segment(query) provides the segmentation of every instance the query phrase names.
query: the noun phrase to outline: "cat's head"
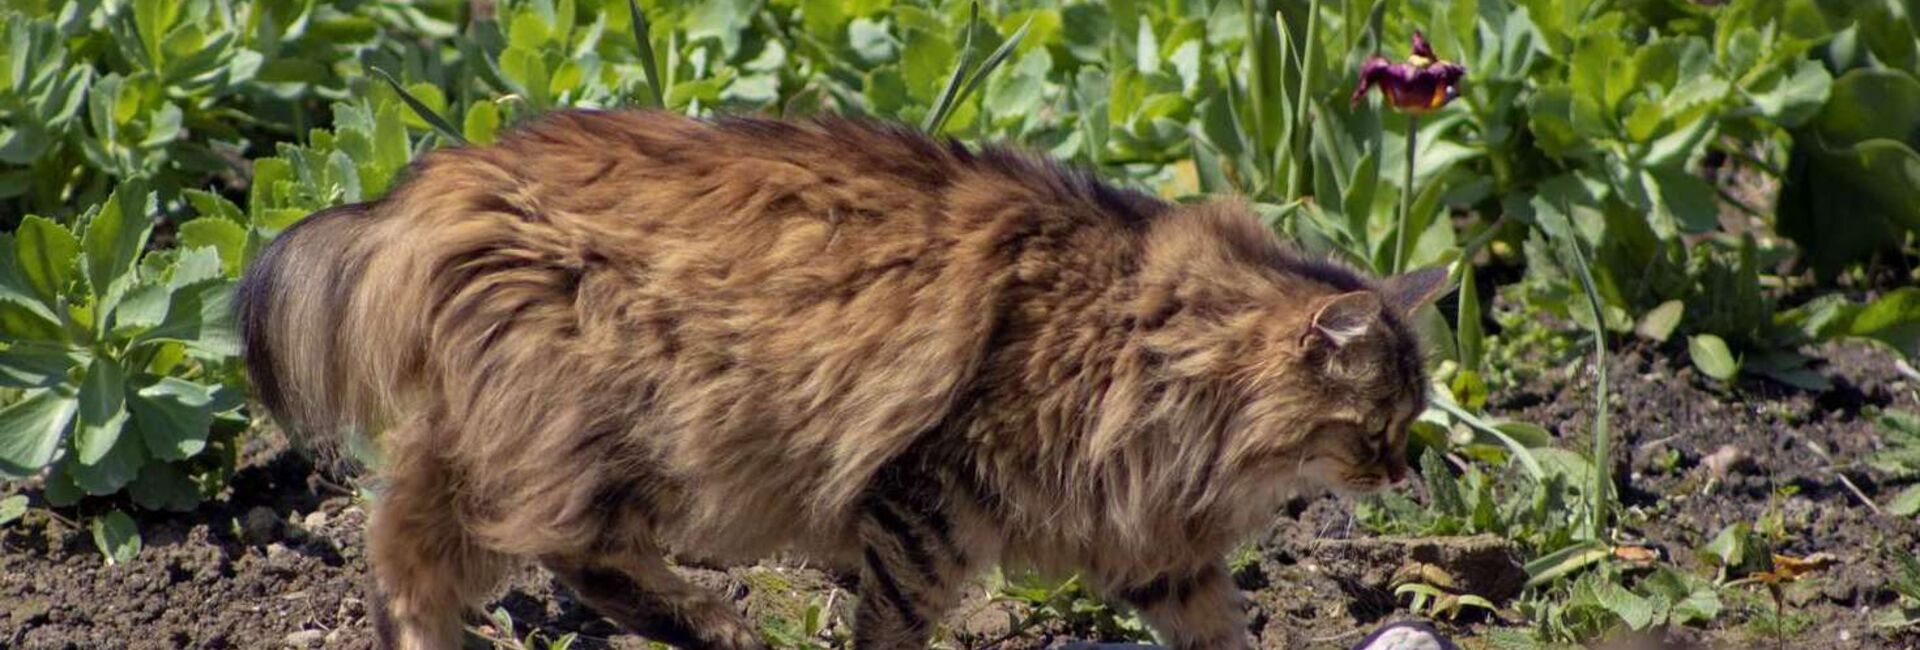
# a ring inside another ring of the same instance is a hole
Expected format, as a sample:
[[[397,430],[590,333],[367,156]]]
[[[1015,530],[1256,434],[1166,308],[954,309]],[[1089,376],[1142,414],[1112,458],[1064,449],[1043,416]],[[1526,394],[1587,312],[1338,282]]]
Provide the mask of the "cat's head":
[[[1445,269],[1432,268],[1369,282],[1356,290],[1320,292],[1295,304],[1278,306],[1255,356],[1247,413],[1260,420],[1241,431],[1253,446],[1277,453],[1280,462],[1290,464],[1289,473],[1313,485],[1348,494],[1374,491],[1401,481],[1407,473],[1406,446],[1409,426],[1425,408],[1428,388],[1422,349],[1409,323],[1415,311],[1432,302],[1447,286]]]

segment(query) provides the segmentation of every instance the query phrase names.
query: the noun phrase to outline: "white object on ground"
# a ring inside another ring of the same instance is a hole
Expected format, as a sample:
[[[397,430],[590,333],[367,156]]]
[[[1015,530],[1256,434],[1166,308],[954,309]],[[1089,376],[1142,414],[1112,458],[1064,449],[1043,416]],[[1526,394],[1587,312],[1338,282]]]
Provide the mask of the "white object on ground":
[[[1387,625],[1375,631],[1355,646],[1353,650],[1458,650],[1454,644],[1430,625],[1421,622],[1403,621]]]

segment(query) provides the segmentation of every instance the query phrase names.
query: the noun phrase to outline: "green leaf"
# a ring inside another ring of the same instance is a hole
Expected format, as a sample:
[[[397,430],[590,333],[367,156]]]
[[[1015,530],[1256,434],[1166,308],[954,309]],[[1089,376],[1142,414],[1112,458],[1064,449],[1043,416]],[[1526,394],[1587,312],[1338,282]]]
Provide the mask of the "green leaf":
[[[240,352],[240,342],[232,317],[232,295],[233,283],[229,281],[216,281],[177,288],[166,318],[161,325],[141,334],[132,344],[136,346],[165,341],[177,341],[213,358],[237,356]]]
[[[136,504],[149,510],[168,510],[187,513],[200,503],[202,496],[199,485],[176,464],[164,462],[150,462],[143,467],[137,479],[128,486],[128,493]]]
[[[1670,238],[1678,233],[1702,233],[1715,229],[1718,224],[1718,206],[1716,192],[1703,180],[1678,168],[1654,168],[1642,172],[1642,181],[1649,196],[1653,198],[1655,209],[1655,231],[1663,238]]]
[[[374,122],[372,167],[376,171],[372,176],[362,178],[366,191],[373,194],[382,194],[401,170],[405,168],[411,159],[411,144],[405,124],[401,107],[385,103],[377,109]]]
[[[1752,95],[1752,100],[1766,118],[1785,128],[1797,128],[1813,118],[1827,102],[1833,83],[1833,77],[1821,62],[1810,59],[1802,59],[1791,73],[1780,78],[1772,88]]]
[[[59,463],[70,471],[73,483],[87,494],[98,496],[112,494],[121,490],[137,477],[141,469],[149,460],[139,436],[129,433],[118,436],[103,457],[92,463],[80,462],[71,456]]]
[[[1707,376],[1720,381],[1731,381],[1739,372],[1739,363],[1721,338],[1712,334],[1702,334],[1689,338],[1689,356],[1694,366]]]
[[[1920,514],[1920,484],[1909,486],[1894,497],[1887,507],[1887,512],[1897,516],[1908,517]]]
[[[140,285],[131,290],[114,311],[113,335],[117,338],[129,337],[161,323],[166,313],[171,295],[170,287],[164,283],[155,282]]]
[[[1553,444],[1553,439],[1550,433],[1544,428],[1531,423],[1515,421],[1507,421],[1496,424],[1495,428],[1522,445],[1528,448],[1539,448],[1548,447]]]
[[[1700,549],[1699,553],[1706,562],[1732,570],[1745,564],[1749,550],[1749,542],[1752,534],[1750,525],[1744,522],[1726,526],[1708,545]]]
[[[0,500],[0,525],[5,525],[20,518],[25,514],[28,504],[28,498],[24,495],[14,495]]]
[[[968,19],[962,26],[962,45],[958,52],[958,59],[941,92],[931,105],[921,129],[929,133],[938,133],[938,127],[943,124],[961,98],[959,94],[972,61],[972,44],[975,26],[978,22],[979,3],[971,2]],[[935,36],[911,32],[902,71],[911,87],[922,87],[921,78],[928,76],[934,63],[938,50],[924,45],[933,42],[944,43],[948,42]],[[916,70],[926,71],[915,75]]]
[[[204,449],[209,429],[216,414],[238,408],[239,401],[232,392],[216,386],[208,386],[174,377],[163,377],[158,382],[138,390],[128,401],[134,424],[141,434],[150,453],[156,458],[164,460],[181,460],[197,455]]]
[[[1458,480],[1440,457],[1437,451],[1430,449],[1421,458],[1421,474],[1427,485],[1432,504],[1432,508],[1435,512],[1463,517],[1468,514],[1465,499],[1461,492]]]
[[[1680,322],[1684,313],[1684,302],[1680,300],[1669,300],[1650,311],[1642,318],[1635,330],[1638,335],[1644,338],[1663,343],[1668,340]]]
[[[78,461],[85,466],[98,462],[107,455],[121,436],[121,431],[128,416],[125,406],[125,375],[118,363],[109,358],[95,357],[88,368],[78,393],[79,407],[75,444]]]
[[[1891,346],[1911,358],[1920,359],[1920,288],[1903,287],[1887,293],[1864,306],[1850,318],[1842,331],[1845,335],[1876,340]]]
[[[86,360],[83,355],[64,345],[53,345],[32,341],[16,341],[0,352],[0,386],[15,388],[43,388],[65,383],[71,371]]]
[[[666,98],[669,107],[678,110],[685,110],[696,101],[706,104],[717,102],[721,98],[722,91],[726,89],[737,75],[736,68],[724,68],[714,75],[706,78],[675,83]]]
[[[171,268],[171,273],[166,286],[175,291],[223,279],[222,261],[216,249],[209,247],[196,247],[181,251]]]
[[[627,5],[629,10],[632,29],[637,45],[638,56],[646,79],[652,106],[658,108],[667,107],[664,97],[663,76],[651,42],[650,25],[645,13],[641,10],[636,0],[628,0]]]
[[[1026,36],[1031,25],[1030,18],[980,64],[972,74],[965,86],[954,100],[954,107],[961,106],[989,76],[1008,59]],[[950,111],[927,132],[939,133],[946,120],[954,116],[954,112]]]
[[[469,106],[463,122],[463,133],[466,140],[482,145],[490,145],[495,142],[500,125],[500,117],[498,108],[494,103],[486,101],[477,101]]]
[[[130,564],[138,555],[141,549],[141,540],[139,532],[133,520],[122,511],[115,509],[102,516],[94,518],[90,523],[93,539],[97,547],[110,564]]]
[[[203,217],[179,224],[179,237],[182,245],[190,248],[213,247],[218,253],[222,268],[228,277],[238,277],[247,238],[246,229],[236,222],[221,218]]]
[[[1469,370],[1480,371],[1485,351],[1485,341],[1480,300],[1477,295],[1474,268],[1470,260],[1463,260],[1461,264],[1456,337],[1461,367]]]
[[[86,276],[94,292],[96,314],[109,313],[132,282],[131,273],[152,229],[152,221],[147,216],[151,198],[138,184],[126,186],[112,194],[88,223],[81,237],[85,260]]]
[[[16,240],[4,233],[0,233],[0,335],[15,340],[65,341],[68,334],[59,319],[28,281],[17,258]]]
[[[1558,550],[1530,561],[1524,567],[1529,576],[1526,586],[1533,587],[1550,584],[1563,577],[1590,566],[1596,565],[1611,556],[1611,550],[1604,544],[1593,541],[1584,541]]]
[[[1643,630],[1654,622],[1655,608],[1649,600],[1630,591],[1614,582],[1602,582],[1594,591],[1603,607],[1617,616],[1632,630]]]
[[[22,479],[34,474],[51,462],[79,406],[69,389],[56,387],[28,390],[21,399],[0,409],[0,475],[10,479]]]
[[[290,161],[280,158],[262,158],[254,161],[252,182],[249,198],[248,214],[257,219],[270,210],[281,206],[281,199],[278,195],[279,186],[293,179],[294,175]],[[263,228],[262,224],[254,223],[255,228]],[[274,234],[273,230],[268,232],[269,235]]]
[[[52,142],[46,129],[34,124],[0,126],[0,163],[15,165],[29,165],[43,154]]]
[[[467,139],[433,108],[400,83],[383,69],[374,66],[371,70],[393,90],[415,115],[451,141],[460,145],[468,144]],[[516,33],[522,21],[516,18],[514,26]],[[522,14],[519,18],[532,18],[532,14]]]
[[[202,190],[188,189],[182,193],[194,207],[197,214],[203,217],[215,217],[233,222],[237,224],[243,224],[247,222],[246,216],[233,202],[218,194]]]
[[[45,481],[45,488],[42,494],[49,506],[62,508],[77,505],[85,496],[85,492],[78,487],[67,468],[74,464],[70,462],[56,462],[44,473]]]
[[[14,260],[26,282],[47,306],[52,307],[71,279],[72,271],[79,247],[78,240],[64,228],[49,220],[36,216],[30,215],[24,218],[14,234]]]

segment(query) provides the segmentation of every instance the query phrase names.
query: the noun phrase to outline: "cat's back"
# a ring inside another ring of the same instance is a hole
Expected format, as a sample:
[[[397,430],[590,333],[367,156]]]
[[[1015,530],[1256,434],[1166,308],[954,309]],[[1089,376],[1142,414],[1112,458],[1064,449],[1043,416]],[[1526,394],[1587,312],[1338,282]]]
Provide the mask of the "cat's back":
[[[416,215],[417,234],[446,244],[429,253],[476,270],[547,264],[566,267],[541,287],[560,309],[501,308],[491,312],[517,319],[535,313],[565,321],[542,326],[545,358],[571,368],[551,375],[572,385],[616,386],[619,393],[649,397],[590,408],[634,409],[637,429],[670,465],[687,469],[730,465],[703,494],[732,495],[724,501],[691,504],[691,519],[732,519],[742,512],[789,513],[798,497],[810,511],[830,515],[852,500],[875,470],[946,418],[977,375],[1014,285],[1074,281],[1119,268],[1158,202],[1115,190],[1039,161],[993,148],[976,151],[893,127],[852,121],[697,120],[649,112],[564,112],[544,118],[491,146],[435,152],[395,200],[397,213]],[[534,330],[468,325],[475,332],[509,331],[532,342]]]

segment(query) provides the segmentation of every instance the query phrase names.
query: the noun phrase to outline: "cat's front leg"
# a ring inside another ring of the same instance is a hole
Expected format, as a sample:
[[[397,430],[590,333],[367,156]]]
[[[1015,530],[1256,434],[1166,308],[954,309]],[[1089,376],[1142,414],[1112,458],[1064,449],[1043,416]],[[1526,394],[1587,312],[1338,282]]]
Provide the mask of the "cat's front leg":
[[[1224,564],[1214,563],[1195,571],[1164,573],[1150,580],[1109,588],[1112,595],[1132,606],[1159,635],[1164,643],[1175,650],[1241,650],[1249,647],[1247,624],[1241,595],[1234,585]]]

